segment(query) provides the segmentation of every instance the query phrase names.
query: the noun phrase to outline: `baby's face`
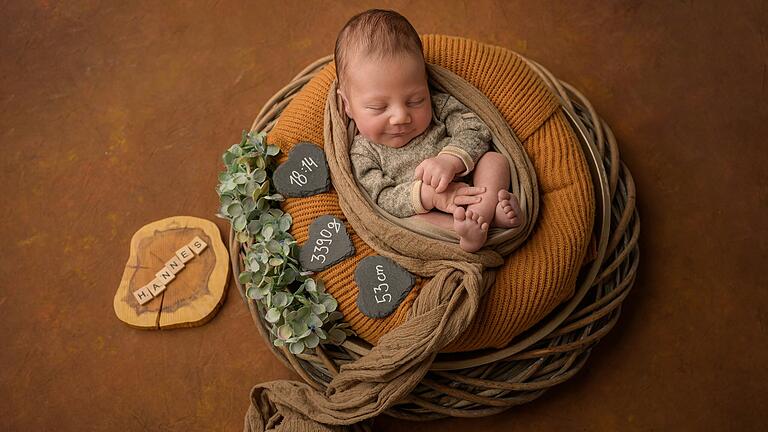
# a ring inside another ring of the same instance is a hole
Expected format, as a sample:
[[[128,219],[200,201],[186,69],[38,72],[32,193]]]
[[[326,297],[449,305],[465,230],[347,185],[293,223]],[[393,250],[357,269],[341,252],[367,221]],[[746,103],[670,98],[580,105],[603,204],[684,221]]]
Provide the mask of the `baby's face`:
[[[344,79],[344,90],[340,91],[348,117],[354,119],[360,133],[372,142],[390,147],[397,148],[404,146],[412,139],[424,132],[431,123],[432,115],[431,102],[423,60],[417,56],[406,54],[389,58],[372,60],[366,57],[358,57],[350,59]]]

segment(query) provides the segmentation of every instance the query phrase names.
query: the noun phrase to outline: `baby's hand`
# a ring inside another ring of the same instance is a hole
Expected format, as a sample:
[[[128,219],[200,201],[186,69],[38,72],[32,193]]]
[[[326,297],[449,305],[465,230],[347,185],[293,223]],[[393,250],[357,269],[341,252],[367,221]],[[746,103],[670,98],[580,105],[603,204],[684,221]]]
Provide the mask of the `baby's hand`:
[[[442,193],[458,173],[464,170],[464,164],[458,157],[444,153],[434,157],[424,160],[416,167],[415,172],[414,179],[421,179],[423,183],[432,186],[437,193]]]
[[[482,199],[481,194],[485,192],[486,188],[482,187],[470,186],[466,183],[460,182],[451,182],[446,188],[444,192],[440,193],[435,193],[434,198],[434,204],[437,209],[445,212],[452,213],[459,206],[479,203]]]

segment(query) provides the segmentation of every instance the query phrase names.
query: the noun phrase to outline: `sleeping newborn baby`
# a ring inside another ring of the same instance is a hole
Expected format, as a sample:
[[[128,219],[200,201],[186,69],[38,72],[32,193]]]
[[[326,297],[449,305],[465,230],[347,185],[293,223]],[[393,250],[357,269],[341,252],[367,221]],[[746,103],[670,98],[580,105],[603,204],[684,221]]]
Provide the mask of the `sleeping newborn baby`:
[[[380,207],[394,216],[418,218],[456,232],[465,251],[476,252],[486,243],[489,226],[512,228],[522,223],[518,199],[508,191],[510,177],[508,161],[501,154],[488,150],[492,135],[484,122],[456,99],[448,94],[429,91],[421,42],[415,30],[405,18],[393,11],[369,10],[352,18],[341,31],[336,41],[335,54],[339,93],[347,116],[355,121],[359,134],[354,138],[350,151],[353,173],[360,184]],[[457,180],[471,174],[471,185]]]

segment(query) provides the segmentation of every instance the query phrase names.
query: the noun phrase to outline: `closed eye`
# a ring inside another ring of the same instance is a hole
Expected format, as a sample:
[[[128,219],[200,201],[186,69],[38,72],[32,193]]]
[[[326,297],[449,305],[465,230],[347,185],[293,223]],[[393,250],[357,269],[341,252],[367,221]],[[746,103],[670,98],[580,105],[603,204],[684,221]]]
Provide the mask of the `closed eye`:
[[[408,105],[411,106],[420,106],[424,101],[424,99],[421,99],[417,100],[408,102]]]
[[[387,107],[379,106],[368,106],[365,108],[371,110],[376,111],[382,111]]]

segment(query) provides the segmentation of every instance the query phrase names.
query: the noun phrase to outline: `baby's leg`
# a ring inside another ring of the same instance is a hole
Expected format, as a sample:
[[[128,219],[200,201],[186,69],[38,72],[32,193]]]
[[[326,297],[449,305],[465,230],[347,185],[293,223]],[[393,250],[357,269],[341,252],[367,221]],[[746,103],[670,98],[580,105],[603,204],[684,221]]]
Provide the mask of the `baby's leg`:
[[[473,172],[473,185],[479,187],[486,186],[486,192],[482,194],[482,198],[481,202],[469,205],[466,210],[471,210],[479,215],[482,222],[488,222],[490,225],[495,219],[496,208],[499,202],[499,190],[508,190],[509,184],[509,167],[506,158],[500,153],[489,151],[484,154],[478,161]]]
[[[467,209],[472,210],[480,215],[484,221],[488,221],[493,227],[510,228],[520,225],[520,210],[518,199],[508,191],[509,185],[509,164],[507,160],[502,154],[489,151],[482,156],[478,162],[473,173],[473,186],[485,186],[486,190],[480,203],[469,205]]]
[[[422,220],[438,226],[445,229],[453,230],[453,216],[450,214],[442,212],[443,211],[434,210],[426,213],[413,215],[412,218]]]
[[[477,214],[470,211],[465,211],[464,207],[458,206],[454,211],[453,215],[439,211],[431,211],[427,213],[414,215],[412,218],[422,220],[449,230],[455,231],[460,239],[460,246],[465,250],[469,252],[475,252],[483,246],[487,237],[488,223],[482,223],[478,221],[479,217]]]

